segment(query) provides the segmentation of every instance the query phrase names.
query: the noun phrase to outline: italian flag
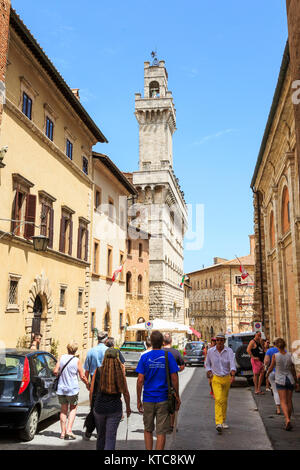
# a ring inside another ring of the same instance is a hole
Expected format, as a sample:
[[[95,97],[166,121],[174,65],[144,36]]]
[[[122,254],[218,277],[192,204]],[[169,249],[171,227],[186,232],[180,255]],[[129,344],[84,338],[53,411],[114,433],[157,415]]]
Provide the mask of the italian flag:
[[[180,286],[180,288],[182,288],[185,280],[185,277],[187,276],[183,275]]]
[[[120,265],[114,272],[112,278],[113,283],[117,278],[120,273],[122,272],[123,266],[124,265]]]

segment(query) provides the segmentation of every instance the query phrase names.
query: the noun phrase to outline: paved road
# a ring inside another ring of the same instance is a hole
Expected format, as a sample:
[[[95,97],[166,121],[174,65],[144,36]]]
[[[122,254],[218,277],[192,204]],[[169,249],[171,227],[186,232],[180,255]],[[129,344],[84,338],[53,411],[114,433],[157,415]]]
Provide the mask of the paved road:
[[[187,368],[180,375],[180,386],[183,404],[180,411],[178,424],[179,432],[168,437],[166,448],[171,449],[185,450],[208,449],[272,449],[259,414],[256,410],[256,406],[249,388],[241,381],[231,390],[230,397],[228,423],[232,426],[220,436],[216,433],[213,420],[214,408],[213,399],[209,397],[207,381],[204,368]],[[59,421],[54,418],[49,419],[40,424],[38,432],[33,441],[26,443],[19,441],[15,433],[0,432],[0,450],[14,450],[23,449],[37,450],[49,449],[54,450],[79,449],[94,450],[97,436],[93,435],[90,441],[85,441],[81,438],[84,419],[89,409],[87,392],[83,386],[80,395],[80,403],[73,431],[78,438],[74,441],[64,441],[59,439],[60,431]],[[131,416],[128,423],[128,441],[126,442],[127,417],[119,425],[116,450],[144,450],[142,417],[136,410],[136,375],[127,377],[131,399],[131,407],[134,412]]]

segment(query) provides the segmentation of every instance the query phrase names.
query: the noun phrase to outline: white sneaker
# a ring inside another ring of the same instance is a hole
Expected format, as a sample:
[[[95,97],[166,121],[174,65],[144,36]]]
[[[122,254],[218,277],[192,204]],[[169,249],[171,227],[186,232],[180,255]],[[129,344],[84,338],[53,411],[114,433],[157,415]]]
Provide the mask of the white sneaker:
[[[217,432],[221,434],[222,432],[222,428],[223,428],[222,424],[217,424],[216,427]]]
[[[225,423],[223,423],[222,426],[223,429],[227,429],[230,427]]]

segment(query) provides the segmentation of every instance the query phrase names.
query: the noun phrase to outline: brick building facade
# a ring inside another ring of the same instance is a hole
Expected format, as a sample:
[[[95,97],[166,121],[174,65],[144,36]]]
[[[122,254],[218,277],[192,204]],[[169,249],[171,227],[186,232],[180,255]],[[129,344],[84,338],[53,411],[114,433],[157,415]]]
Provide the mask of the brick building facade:
[[[300,63],[298,52],[300,43],[300,2],[288,1],[287,5],[289,32],[289,40],[285,48],[278,80],[269,116],[251,184],[254,194],[254,217],[257,260],[255,276],[255,301],[256,319],[263,321],[266,333],[272,338],[281,336],[286,339],[288,348],[299,338],[300,330],[300,232],[299,176],[300,136],[299,86],[295,87],[294,80],[299,79]]]
[[[252,330],[253,316],[253,300],[254,252],[254,235],[250,236],[250,255],[242,257],[239,259],[228,260],[220,258],[214,258],[214,265],[187,274],[192,288],[190,294],[190,324],[192,324],[194,329],[201,333],[201,338],[207,340],[219,332],[228,333],[232,332],[235,333]],[[241,279],[240,262],[249,275],[245,280]]]

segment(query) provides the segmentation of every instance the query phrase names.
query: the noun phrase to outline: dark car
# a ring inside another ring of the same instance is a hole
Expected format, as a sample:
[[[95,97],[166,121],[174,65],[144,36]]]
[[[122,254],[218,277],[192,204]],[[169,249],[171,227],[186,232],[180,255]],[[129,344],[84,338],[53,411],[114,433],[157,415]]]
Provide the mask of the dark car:
[[[197,365],[204,366],[205,359],[204,348],[204,342],[200,341],[194,341],[190,342],[187,342],[184,349],[183,356],[184,361],[186,366]]]
[[[53,383],[55,378],[53,371],[57,361],[50,353],[43,351],[24,350],[14,349],[5,349],[0,352],[0,429],[7,429],[18,430],[22,440],[29,441],[33,439],[39,422],[53,415],[58,414],[60,407],[56,393],[53,387]]]

